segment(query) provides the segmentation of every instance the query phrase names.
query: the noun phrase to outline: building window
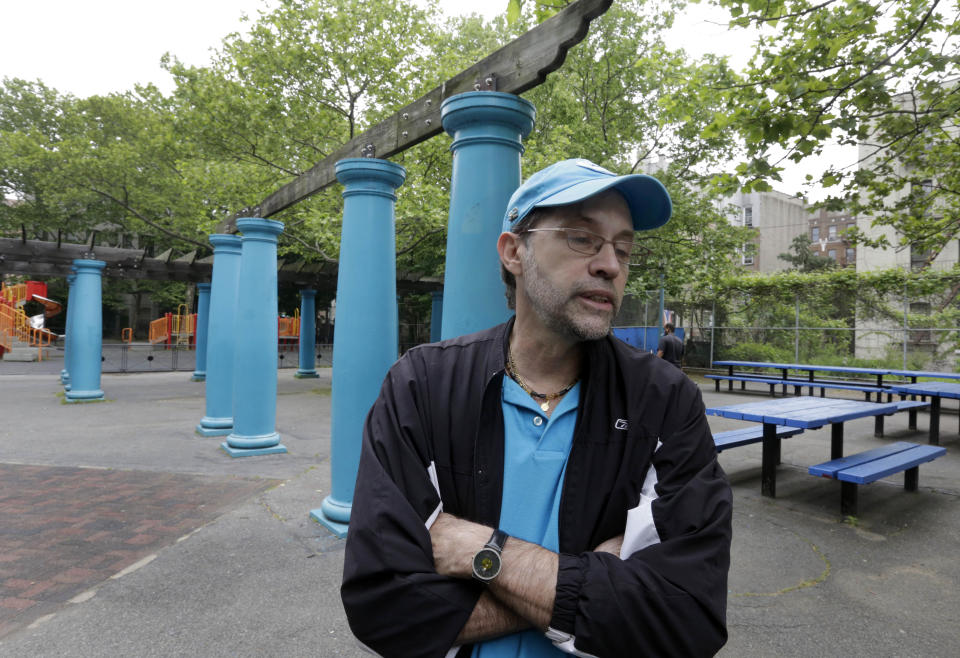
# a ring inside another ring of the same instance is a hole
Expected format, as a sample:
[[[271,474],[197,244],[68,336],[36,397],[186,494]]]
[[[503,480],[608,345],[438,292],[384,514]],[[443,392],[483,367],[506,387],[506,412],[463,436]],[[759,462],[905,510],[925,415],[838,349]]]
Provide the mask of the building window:
[[[849,264],[855,261],[856,254],[854,248],[847,248],[845,254],[846,258],[846,262]]]
[[[811,238],[812,242],[817,242],[819,239],[819,227],[813,227],[811,230]]]
[[[911,270],[915,271],[922,270],[932,252],[928,250],[920,250],[914,245],[910,245],[910,258]]]
[[[828,250],[827,254],[829,258],[835,261],[837,260],[837,251],[833,249],[829,250]]]
[[[828,238],[831,240],[836,240],[837,236],[837,227],[835,224],[828,227]]]
[[[744,207],[744,227],[753,227],[752,207]]]
[[[743,245],[742,254],[742,265],[753,265],[755,260],[756,246],[754,243],[747,243]]]

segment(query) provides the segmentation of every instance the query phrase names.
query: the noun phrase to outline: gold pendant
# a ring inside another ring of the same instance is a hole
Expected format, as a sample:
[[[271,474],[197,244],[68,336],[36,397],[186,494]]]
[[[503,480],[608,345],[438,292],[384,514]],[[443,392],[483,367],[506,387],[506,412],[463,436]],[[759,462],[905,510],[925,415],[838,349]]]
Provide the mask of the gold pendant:
[[[540,408],[545,412],[549,411],[550,402],[547,400],[540,404]]]

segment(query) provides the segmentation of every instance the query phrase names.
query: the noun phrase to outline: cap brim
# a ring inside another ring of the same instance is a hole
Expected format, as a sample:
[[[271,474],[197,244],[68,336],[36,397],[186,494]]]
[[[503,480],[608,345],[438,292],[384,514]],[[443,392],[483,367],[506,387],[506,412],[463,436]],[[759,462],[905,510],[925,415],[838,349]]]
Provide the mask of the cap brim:
[[[672,212],[672,202],[666,189],[658,179],[642,174],[633,174],[614,178],[589,180],[576,184],[538,202],[534,207],[545,207],[565,205],[576,203],[609,189],[615,189],[623,195],[630,209],[634,230],[648,230],[664,225],[669,219]]]

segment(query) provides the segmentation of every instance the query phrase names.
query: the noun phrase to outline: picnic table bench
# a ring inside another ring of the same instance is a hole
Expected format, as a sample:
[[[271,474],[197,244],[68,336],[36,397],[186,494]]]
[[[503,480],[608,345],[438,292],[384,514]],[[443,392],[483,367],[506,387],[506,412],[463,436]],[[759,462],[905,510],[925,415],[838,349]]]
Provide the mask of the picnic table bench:
[[[765,401],[707,408],[705,413],[728,418],[762,423],[763,430],[762,443],[761,492],[763,496],[776,497],[776,466],[780,460],[780,447],[781,437],[777,433],[777,427],[783,425],[803,429],[815,429],[829,424],[831,428],[830,458],[835,459],[843,456],[843,425],[848,420],[898,412],[897,403],[876,403],[864,401],[805,396],[790,398],[782,398]]]
[[[814,387],[820,389],[821,397],[825,396],[825,389],[854,390],[864,392],[868,402],[872,393],[876,395],[877,402],[881,402],[883,393],[889,394],[888,387],[884,385],[883,377],[890,374],[890,370],[885,368],[868,368],[849,366],[837,366],[813,364],[740,361],[713,361],[713,367],[727,367],[727,375],[706,375],[715,381],[716,391],[719,392],[720,381],[728,380],[728,390],[733,391],[733,381],[740,381],[743,391],[748,381],[761,381],[766,384],[774,383],[782,385],[784,395],[788,386],[794,386],[795,393],[799,395],[802,387],[808,387],[812,396]],[[839,375],[846,375],[875,378],[875,383],[860,381],[828,379],[815,376],[817,372],[835,373]],[[779,375],[738,371],[734,368],[772,369],[781,371]],[[792,371],[806,372],[806,377],[791,377],[788,372]]]
[[[931,461],[945,454],[946,450],[941,447],[920,445],[906,442],[898,442],[890,445],[843,457],[809,467],[808,472],[812,475],[839,480],[841,484],[841,515],[856,515],[858,506],[858,485],[867,484],[899,472],[905,472],[904,487],[906,491],[917,491],[918,485],[920,464]]]
[[[713,433],[714,442],[718,453],[730,448],[761,442],[763,438],[763,424],[758,424],[751,426],[717,433]],[[774,432],[778,438],[786,438],[803,432],[803,428],[792,427],[784,425],[777,425]]]
[[[912,396],[930,397],[930,421],[928,443],[932,445],[939,445],[939,425],[942,399],[960,399],[960,383],[954,382],[919,382],[909,384],[891,385],[891,390],[903,397]]]

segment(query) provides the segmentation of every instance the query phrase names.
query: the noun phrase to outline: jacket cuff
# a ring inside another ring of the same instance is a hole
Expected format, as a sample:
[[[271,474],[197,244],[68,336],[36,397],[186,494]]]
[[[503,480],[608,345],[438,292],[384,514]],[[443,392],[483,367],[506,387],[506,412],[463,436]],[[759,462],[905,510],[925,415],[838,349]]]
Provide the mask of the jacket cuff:
[[[555,598],[551,621],[550,628],[563,633],[574,635],[579,595],[585,576],[585,567],[581,556],[565,554],[560,554]]]

